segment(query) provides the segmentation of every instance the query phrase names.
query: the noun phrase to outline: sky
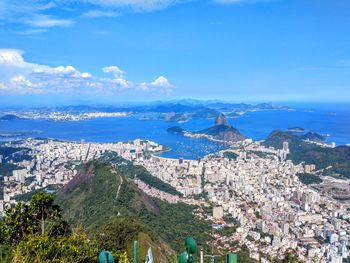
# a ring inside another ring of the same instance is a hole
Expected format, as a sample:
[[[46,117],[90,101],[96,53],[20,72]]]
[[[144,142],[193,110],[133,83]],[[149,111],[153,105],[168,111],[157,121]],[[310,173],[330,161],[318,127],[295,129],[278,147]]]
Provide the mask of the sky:
[[[216,99],[239,102],[311,101],[316,102],[350,102],[350,1],[344,0],[107,0],[0,0],[0,105],[25,105],[106,104],[127,101],[146,101],[188,98],[203,99]]]

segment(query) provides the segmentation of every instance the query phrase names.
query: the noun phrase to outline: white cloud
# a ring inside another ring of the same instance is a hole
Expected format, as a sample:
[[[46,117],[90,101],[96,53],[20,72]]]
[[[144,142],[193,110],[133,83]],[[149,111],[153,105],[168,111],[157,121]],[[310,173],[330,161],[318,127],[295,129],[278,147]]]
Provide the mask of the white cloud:
[[[93,76],[89,73],[85,72],[81,74],[81,77],[87,79],[85,78],[90,78]]]
[[[93,19],[100,18],[115,18],[127,12],[148,12],[161,10],[173,5],[189,1],[191,0],[0,0],[0,22],[4,22],[12,24],[21,24],[27,26],[18,34],[36,34],[46,32],[43,30],[40,31],[36,29],[43,29],[55,27],[68,27],[72,25],[80,18],[89,18]],[[54,16],[50,14],[54,12],[61,15]]]
[[[173,87],[167,79],[162,76],[149,83],[145,82],[141,83],[126,80],[124,76],[125,72],[116,66],[109,66],[102,69],[103,72],[112,74],[112,77],[106,78],[95,77],[91,73],[85,72],[81,72],[72,66],[63,66],[53,67],[27,62],[24,60],[22,51],[13,49],[0,49],[0,71],[5,74],[0,75],[0,91],[4,92],[21,93],[69,93],[73,92],[86,93],[93,93],[106,92],[113,93],[127,89],[137,91],[152,91],[169,92]]]
[[[36,90],[36,85],[32,83],[32,82],[21,75],[16,75],[12,77],[11,77],[7,83],[1,83],[0,81],[0,91],[11,92],[15,92],[20,94],[23,93],[28,93],[29,91],[32,93],[39,93],[41,92],[37,92],[41,89]]]
[[[93,5],[102,7],[107,8],[111,8],[130,9],[136,11],[151,11],[163,9],[167,7],[178,3],[185,2],[185,0],[64,0],[61,2],[73,2],[88,3]]]
[[[66,27],[72,25],[74,21],[72,19],[55,17],[54,16],[45,14],[45,13],[54,9],[60,8],[58,1],[54,0],[1,0],[0,7],[0,20],[12,24],[25,24],[28,28],[27,30],[23,30],[24,34],[35,34],[45,32],[44,30],[38,31],[37,29],[49,28],[51,27],[62,26]]]
[[[17,66],[21,66],[25,64],[22,54],[23,53],[21,50],[11,49],[0,49],[0,64],[6,65]]]
[[[159,92],[168,94],[174,87],[168,80],[168,79],[163,76],[160,76],[150,83],[146,83],[144,82],[137,85],[136,89],[141,91],[148,92]]]
[[[112,82],[118,85],[122,88],[124,89],[128,89],[128,88],[132,87],[132,83],[129,82],[123,78],[115,78],[117,79],[113,79]]]
[[[114,11],[96,10],[90,10],[86,12],[81,16],[89,18],[112,18],[120,16],[122,14],[119,12]]]
[[[151,85],[155,87],[170,87],[172,86],[168,80],[168,79],[163,76],[161,76],[159,77],[152,82]]]
[[[96,18],[114,18],[119,16],[126,12],[148,12],[161,10],[177,4],[189,2],[194,0],[0,0],[0,21],[16,24],[23,24],[27,26],[26,30],[22,30],[23,34],[36,34],[46,32],[43,30],[40,31],[36,29],[43,29],[55,27],[67,27],[73,25],[76,20],[82,17],[95,19]],[[214,3],[227,5],[231,4],[269,2],[279,0],[208,0]],[[63,14],[58,18],[51,15],[53,11],[58,11],[54,13]]]
[[[113,73],[113,74],[115,77],[116,78],[122,77],[123,76],[125,72],[117,67],[118,66],[107,66],[107,67],[102,68],[103,72],[108,73]]]
[[[59,19],[51,16],[45,15],[39,14],[41,15],[36,15],[33,17],[27,19],[26,22],[29,26],[37,28],[41,28],[60,27],[66,27],[70,26],[74,23],[72,19]]]
[[[47,29],[42,28],[38,28],[36,29],[31,29],[20,31],[15,32],[16,34],[21,35],[34,35],[43,33],[47,31]]]
[[[32,63],[29,63],[24,60],[23,55],[24,52],[22,50],[14,49],[0,49],[0,65],[3,65],[11,67],[26,68],[31,68],[31,69],[40,67],[40,65]]]
[[[25,75],[29,74],[35,70],[42,69],[42,70],[48,68],[47,66],[26,62],[23,58],[22,53],[23,55],[23,51],[15,49],[0,49],[0,81],[2,81],[6,80],[15,75],[21,75],[25,74]]]

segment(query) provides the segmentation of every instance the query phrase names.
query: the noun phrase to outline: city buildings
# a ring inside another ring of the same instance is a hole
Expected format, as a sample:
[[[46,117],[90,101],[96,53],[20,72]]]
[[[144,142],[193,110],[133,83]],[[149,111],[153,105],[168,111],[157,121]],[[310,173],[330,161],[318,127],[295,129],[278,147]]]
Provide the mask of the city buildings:
[[[150,141],[136,140],[125,143],[101,143],[67,142],[47,140],[35,140],[27,139],[16,146],[31,149],[31,160],[15,163],[21,168],[14,171],[12,175],[4,177],[4,195],[0,203],[0,216],[5,208],[16,203],[14,196],[52,185],[65,185],[77,174],[80,164],[100,157],[107,152],[114,152],[124,158],[144,167],[154,176],[176,188],[183,196],[172,195],[150,186],[138,178],[134,179],[134,184],[147,194],[172,203],[184,202],[201,206],[213,207],[212,214],[205,214],[203,210],[198,214],[204,219],[218,221],[226,227],[235,227],[236,231],[229,235],[215,235],[217,248],[233,250],[237,248],[231,244],[248,247],[251,257],[266,263],[269,257],[283,258],[287,251],[294,249],[299,257],[307,262],[341,262],[350,255],[347,247],[350,234],[350,209],[348,201],[336,200],[326,192],[319,191],[317,186],[308,186],[300,183],[298,173],[314,173],[316,168],[313,164],[294,164],[285,158],[289,151],[288,143],[284,143],[282,149],[265,148],[261,143],[250,140],[232,144],[230,150],[237,158],[226,159],[223,151],[198,160],[174,159],[159,157],[153,153],[164,150],[162,146]]]

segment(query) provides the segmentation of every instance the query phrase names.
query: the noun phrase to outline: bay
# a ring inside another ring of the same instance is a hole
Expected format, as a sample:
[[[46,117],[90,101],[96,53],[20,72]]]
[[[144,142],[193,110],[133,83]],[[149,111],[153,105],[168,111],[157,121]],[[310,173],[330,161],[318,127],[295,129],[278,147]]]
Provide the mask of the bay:
[[[88,142],[107,142],[128,141],[136,139],[148,139],[169,146],[171,150],[160,155],[171,158],[182,158],[195,159],[200,158],[208,154],[227,148],[227,145],[208,141],[205,139],[192,139],[168,133],[167,128],[177,125],[189,131],[194,131],[213,126],[214,119],[194,119],[182,124],[171,122],[166,122],[162,120],[140,120],[135,117],[124,117],[122,118],[100,118],[78,121],[65,121],[57,122],[45,120],[22,120],[0,121],[0,133],[13,132],[18,132],[41,131],[36,136],[40,137],[76,141],[84,140]],[[270,132],[276,129],[280,129],[284,130],[293,127],[301,127],[305,129],[314,131],[324,135],[329,135],[326,142],[334,142],[338,145],[342,145],[350,143],[350,109],[347,104],[305,105],[295,105],[295,111],[273,110],[249,112],[238,118],[229,119],[230,124],[236,127],[245,135],[255,140],[261,140],[266,138]]]

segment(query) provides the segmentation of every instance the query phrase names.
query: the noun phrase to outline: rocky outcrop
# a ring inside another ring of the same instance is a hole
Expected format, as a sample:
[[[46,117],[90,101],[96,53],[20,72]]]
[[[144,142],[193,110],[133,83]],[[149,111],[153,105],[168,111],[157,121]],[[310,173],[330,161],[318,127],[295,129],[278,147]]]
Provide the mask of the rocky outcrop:
[[[229,125],[229,124],[224,114],[220,113],[216,118],[215,121],[215,125],[209,128],[196,132],[196,134],[202,134],[210,136],[215,139],[217,140],[231,142],[235,142],[243,140],[247,138],[239,132],[239,130]]]
[[[229,124],[224,114],[222,113],[221,113],[216,117],[215,121],[215,125],[217,126],[220,125],[229,126]]]

